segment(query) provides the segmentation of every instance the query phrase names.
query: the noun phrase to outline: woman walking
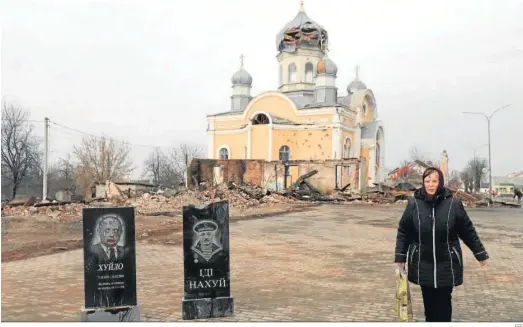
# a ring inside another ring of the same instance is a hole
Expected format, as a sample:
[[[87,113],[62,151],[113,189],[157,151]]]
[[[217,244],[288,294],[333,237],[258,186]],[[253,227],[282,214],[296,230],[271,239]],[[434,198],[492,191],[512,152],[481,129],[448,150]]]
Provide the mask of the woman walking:
[[[395,258],[395,263],[400,267],[408,266],[408,277],[409,281],[421,286],[425,311],[426,322],[450,322],[452,315],[452,305],[451,301],[453,288],[463,284],[463,258],[459,240],[460,238],[472,252],[477,260],[484,266],[489,258],[461,201],[453,196],[452,192],[444,186],[444,180],[442,172],[436,168],[428,168],[423,174],[423,186],[414,192],[414,197],[410,199],[399,223],[396,241]]]

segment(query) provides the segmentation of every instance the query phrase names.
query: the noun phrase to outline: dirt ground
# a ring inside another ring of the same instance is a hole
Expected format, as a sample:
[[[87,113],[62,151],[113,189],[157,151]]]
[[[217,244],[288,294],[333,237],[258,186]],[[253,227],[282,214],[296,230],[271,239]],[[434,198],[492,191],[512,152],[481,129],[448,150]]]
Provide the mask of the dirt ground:
[[[82,223],[81,218],[63,222],[44,215],[39,216],[19,217],[2,217],[1,261],[5,262],[19,260],[81,248],[82,244]],[[182,218],[181,213],[174,217],[136,215],[136,240],[154,244],[178,245],[182,243]],[[299,203],[293,204],[282,203],[266,206],[240,209],[230,208],[230,221],[305,210],[315,205],[310,203]]]

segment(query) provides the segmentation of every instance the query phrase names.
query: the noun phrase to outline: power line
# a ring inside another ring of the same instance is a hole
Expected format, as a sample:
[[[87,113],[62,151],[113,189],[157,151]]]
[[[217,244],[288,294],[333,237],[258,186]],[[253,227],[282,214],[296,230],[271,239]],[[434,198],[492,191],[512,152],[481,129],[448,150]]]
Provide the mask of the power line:
[[[38,123],[45,123],[45,121],[43,120],[24,120],[25,122]],[[8,121],[9,119],[2,118],[1,120],[4,121]]]
[[[106,139],[110,140],[131,146],[146,148],[155,149],[159,148],[166,149],[177,149],[173,146],[157,146],[142,144],[131,143],[126,141],[118,140],[117,139],[105,136],[101,136],[97,135],[74,128],[61,124],[51,120],[49,120],[49,123],[61,128],[67,130],[84,135],[90,136],[99,139]],[[26,122],[35,123],[45,123],[45,120],[25,120]],[[2,117],[2,121],[6,121],[8,120]]]
[[[172,149],[176,149],[176,147],[158,146],[156,146],[140,144],[131,143],[126,141],[118,140],[109,137],[96,135],[94,134],[83,131],[70,127],[57,123],[53,121],[50,121],[50,123],[61,128],[81,134],[93,137],[99,139],[103,139],[101,138],[112,140],[119,143],[126,144],[131,146],[135,146],[139,147],[156,149],[157,148]]]

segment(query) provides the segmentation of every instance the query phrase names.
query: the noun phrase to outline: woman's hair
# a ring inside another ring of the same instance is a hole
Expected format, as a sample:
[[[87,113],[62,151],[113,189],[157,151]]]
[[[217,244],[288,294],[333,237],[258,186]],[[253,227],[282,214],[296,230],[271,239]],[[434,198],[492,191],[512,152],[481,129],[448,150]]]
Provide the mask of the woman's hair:
[[[423,181],[424,181],[426,177],[430,176],[431,174],[436,173],[438,174],[438,181],[440,176],[441,178],[442,174],[441,172],[438,168],[432,167],[430,167],[425,170],[422,176]]]

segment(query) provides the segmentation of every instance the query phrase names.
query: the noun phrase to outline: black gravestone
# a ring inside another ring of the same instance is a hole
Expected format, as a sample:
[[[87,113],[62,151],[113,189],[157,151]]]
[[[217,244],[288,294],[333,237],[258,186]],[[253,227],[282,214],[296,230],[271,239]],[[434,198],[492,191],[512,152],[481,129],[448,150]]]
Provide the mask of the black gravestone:
[[[83,208],[83,215],[84,274],[85,309],[125,307],[137,305],[136,278],[135,226],[135,220],[134,207],[120,207],[118,208]]]
[[[227,201],[212,203],[205,207],[200,209],[193,206],[183,206],[183,239],[184,261],[184,297],[182,303],[182,315],[185,320],[233,316],[234,302],[230,294],[229,225],[229,209]]]

